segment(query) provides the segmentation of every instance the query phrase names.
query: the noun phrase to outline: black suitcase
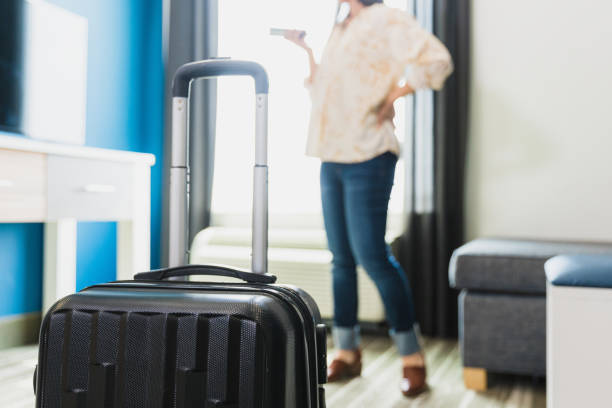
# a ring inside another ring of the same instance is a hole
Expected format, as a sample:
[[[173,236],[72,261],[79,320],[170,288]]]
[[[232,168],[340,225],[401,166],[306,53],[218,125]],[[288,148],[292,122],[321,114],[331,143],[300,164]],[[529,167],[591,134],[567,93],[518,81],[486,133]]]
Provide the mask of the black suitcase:
[[[266,150],[267,118],[267,76],[262,67],[255,63],[229,60],[210,60],[183,65],[175,76],[173,106],[173,148],[170,209],[170,268],[137,274],[134,280],[97,285],[60,300],[46,314],[41,327],[38,364],[35,376],[36,408],[176,407],[277,408],[321,408],[325,406],[323,384],[326,380],[326,332],[315,303],[309,295],[294,287],[273,284],[277,278],[267,273],[267,165]],[[257,95],[257,146],[255,173],[253,239],[253,273],[219,266],[184,265],[186,260],[186,225],[188,181],[186,157],[187,99],[190,80],[221,75],[251,75],[255,80]],[[217,275],[240,279],[242,283],[193,282],[175,279],[192,275]]]

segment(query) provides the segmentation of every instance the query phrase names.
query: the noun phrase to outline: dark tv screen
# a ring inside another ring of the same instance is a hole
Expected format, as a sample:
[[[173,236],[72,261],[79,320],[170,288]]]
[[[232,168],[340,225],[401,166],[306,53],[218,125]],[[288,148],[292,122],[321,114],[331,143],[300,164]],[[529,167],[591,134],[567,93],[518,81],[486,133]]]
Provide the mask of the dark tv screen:
[[[23,105],[24,71],[24,0],[0,0],[0,129],[15,132],[21,132],[22,128]]]

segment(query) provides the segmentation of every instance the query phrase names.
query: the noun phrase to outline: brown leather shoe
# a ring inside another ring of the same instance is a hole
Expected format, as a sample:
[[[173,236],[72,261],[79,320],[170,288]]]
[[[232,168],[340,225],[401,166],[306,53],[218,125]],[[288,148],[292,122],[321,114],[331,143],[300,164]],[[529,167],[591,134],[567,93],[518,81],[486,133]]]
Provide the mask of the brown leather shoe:
[[[426,378],[426,367],[403,367],[403,378],[400,384],[400,388],[404,396],[409,397],[414,397],[422,393],[427,389]]]
[[[338,359],[334,359],[329,365],[327,371],[327,382],[330,383],[353,378],[359,376],[361,373],[362,366],[361,357],[361,350],[355,350],[356,356],[356,360],[352,363],[348,363],[342,360]]]

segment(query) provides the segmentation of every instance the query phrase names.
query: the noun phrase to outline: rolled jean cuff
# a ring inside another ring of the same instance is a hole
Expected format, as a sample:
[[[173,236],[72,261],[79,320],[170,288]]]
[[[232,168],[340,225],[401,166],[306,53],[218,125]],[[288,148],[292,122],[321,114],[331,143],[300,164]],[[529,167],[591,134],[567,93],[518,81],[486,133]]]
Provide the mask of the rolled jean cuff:
[[[413,354],[419,352],[421,349],[421,345],[419,339],[419,330],[416,325],[412,330],[404,331],[399,331],[391,330],[390,333],[397,347],[398,352],[401,356],[405,356]]]
[[[335,326],[332,331],[334,343],[335,348],[343,350],[355,350],[359,348],[361,340],[360,337],[360,331],[359,326],[349,327],[339,327]]]

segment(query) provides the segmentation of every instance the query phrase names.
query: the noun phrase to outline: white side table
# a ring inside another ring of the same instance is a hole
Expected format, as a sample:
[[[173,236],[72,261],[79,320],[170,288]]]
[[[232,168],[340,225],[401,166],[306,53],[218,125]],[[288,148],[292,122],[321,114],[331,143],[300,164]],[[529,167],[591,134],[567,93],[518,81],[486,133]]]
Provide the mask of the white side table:
[[[72,146],[42,142],[26,138],[0,135],[0,223],[44,222],[45,226],[44,243],[43,312],[47,310],[56,300],[76,291],[76,263],[77,221],[117,221],[117,279],[130,279],[135,272],[147,271],[150,267],[150,168],[155,162],[154,155],[78,146]]]

